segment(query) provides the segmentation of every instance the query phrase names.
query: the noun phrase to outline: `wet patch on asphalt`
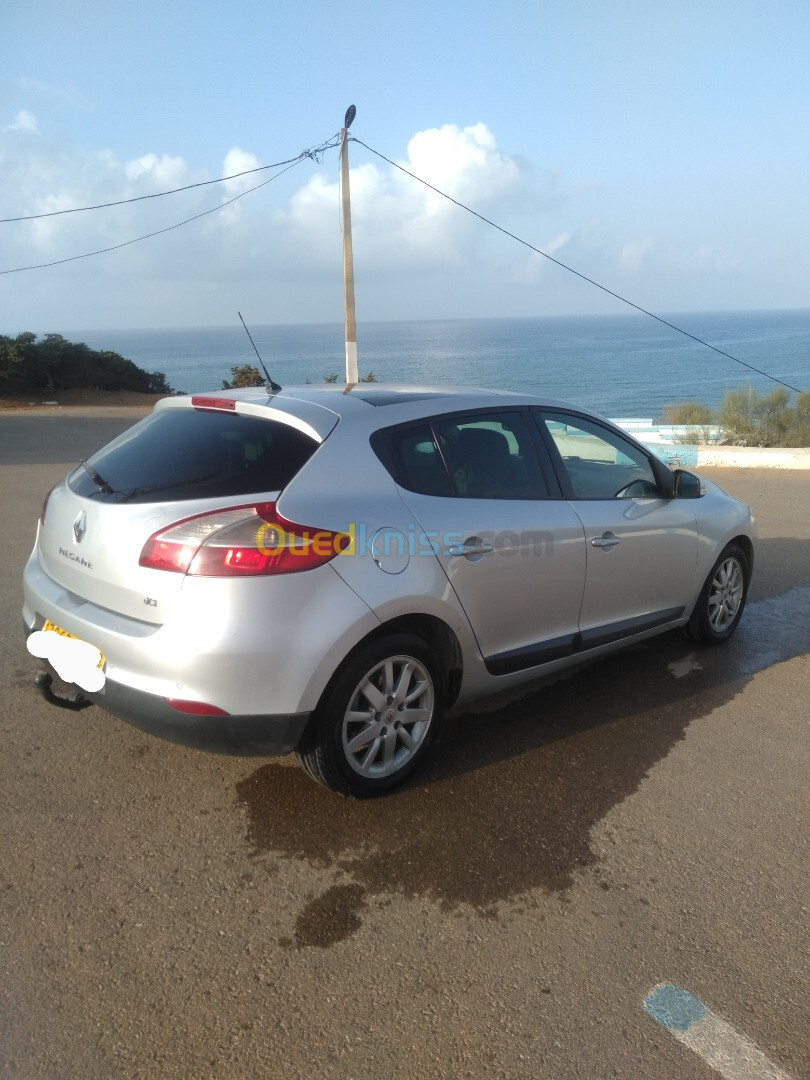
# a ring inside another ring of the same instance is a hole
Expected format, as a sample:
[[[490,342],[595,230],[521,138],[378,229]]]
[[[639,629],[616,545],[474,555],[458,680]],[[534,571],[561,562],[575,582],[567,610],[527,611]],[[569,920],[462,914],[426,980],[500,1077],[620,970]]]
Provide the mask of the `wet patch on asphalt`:
[[[387,797],[368,801],[343,800],[312,782],[301,770],[272,762],[259,768],[236,787],[247,816],[247,840],[255,856],[271,853],[334,871],[345,884],[334,884],[300,911],[295,928],[296,945],[331,945],[359,929],[363,909],[371,896],[429,897],[447,911],[466,906],[488,915],[534,889],[564,895],[578,870],[598,862],[589,840],[593,826],[636,790],[648,773],[684,735],[689,723],[731,700],[756,672],[810,650],[810,586],[750,605],[735,638],[723,647],[698,649],[673,633],[605,659],[494,711],[473,711],[451,720],[413,783]]]
[[[332,886],[305,906],[296,918],[294,943],[297,947],[310,946],[326,948],[346,938],[356,931],[362,925],[361,912],[366,906],[366,889],[362,884],[355,883]]]

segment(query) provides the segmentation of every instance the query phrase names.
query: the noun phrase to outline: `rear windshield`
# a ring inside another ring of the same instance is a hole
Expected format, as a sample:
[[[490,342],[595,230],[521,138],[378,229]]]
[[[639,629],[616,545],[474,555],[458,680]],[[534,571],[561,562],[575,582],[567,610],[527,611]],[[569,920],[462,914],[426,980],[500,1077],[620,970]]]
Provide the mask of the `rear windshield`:
[[[202,411],[195,409],[172,409],[155,413],[97,452],[71,475],[69,483],[75,493],[102,501],[143,503],[277,492],[283,489],[320,445],[315,439],[281,422],[231,413]]]

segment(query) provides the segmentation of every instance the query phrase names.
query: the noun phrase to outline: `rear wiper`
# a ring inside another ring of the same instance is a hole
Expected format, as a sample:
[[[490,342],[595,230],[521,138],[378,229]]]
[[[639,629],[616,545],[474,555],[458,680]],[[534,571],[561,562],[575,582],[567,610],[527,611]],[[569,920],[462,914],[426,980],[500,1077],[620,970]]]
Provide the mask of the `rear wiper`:
[[[79,464],[84,468],[97,488],[101,491],[107,494],[115,494],[115,490],[103,478],[99,473],[83,459]]]
[[[124,502],[137,498],[147,494],[152,494],[163,491],[168,491],[180,488],[191,487],[197,484],[204,483],[213,479],[219,474],[215,473],[210,473],[201,477],[182,483],[178,481],[152,485],[144,487],[137,487],[132,489],[116,492],[120,497],[119,501]]]

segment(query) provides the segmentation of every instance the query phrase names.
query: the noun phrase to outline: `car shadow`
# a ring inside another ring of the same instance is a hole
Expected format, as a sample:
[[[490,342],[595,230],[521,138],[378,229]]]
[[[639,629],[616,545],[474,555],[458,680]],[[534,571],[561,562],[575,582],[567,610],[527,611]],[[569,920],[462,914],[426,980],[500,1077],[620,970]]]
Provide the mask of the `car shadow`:
[[[799,584],[781,594],[750,602],[736,636],[726,644],[712,648],[693,646],[677,631],[600,660],[549,685],[531,686],[510,699],[488,699],[451,718],[414,781],[384,798],[364,801],[342,799],[312,783],[301,770],[279,763],[264,764],[236,786],[246,817],[248,846],[254,858],[266,853],[301,859],[332,872],[332,885],[302,908],[291,944],[328,946],[358,929],[363,909],[373,897],[394,894],[429,897],[446,909],[467,906],[494,917],[504,902],[531,904],[532,889],[564,894],[578,871],[599,863],[590,838],[594,825],[637,789],[648,773],[684,736],[690,723],[732,700],[756,672],[810,650],[810,584]],[[782,558],[789,552],[792,540],[763,542]]]

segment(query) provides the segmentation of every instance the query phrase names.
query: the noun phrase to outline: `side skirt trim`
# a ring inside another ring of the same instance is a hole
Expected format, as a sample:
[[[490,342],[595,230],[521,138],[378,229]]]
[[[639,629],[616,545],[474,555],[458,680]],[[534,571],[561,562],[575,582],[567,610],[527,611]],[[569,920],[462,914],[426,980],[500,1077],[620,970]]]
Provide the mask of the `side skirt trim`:
[[[602,646],[675,621],[683,615],[684,607],[676,607],[622,620],[495,654],[485,658],[485,666],[491,675],[506,675],[547,663]]]

